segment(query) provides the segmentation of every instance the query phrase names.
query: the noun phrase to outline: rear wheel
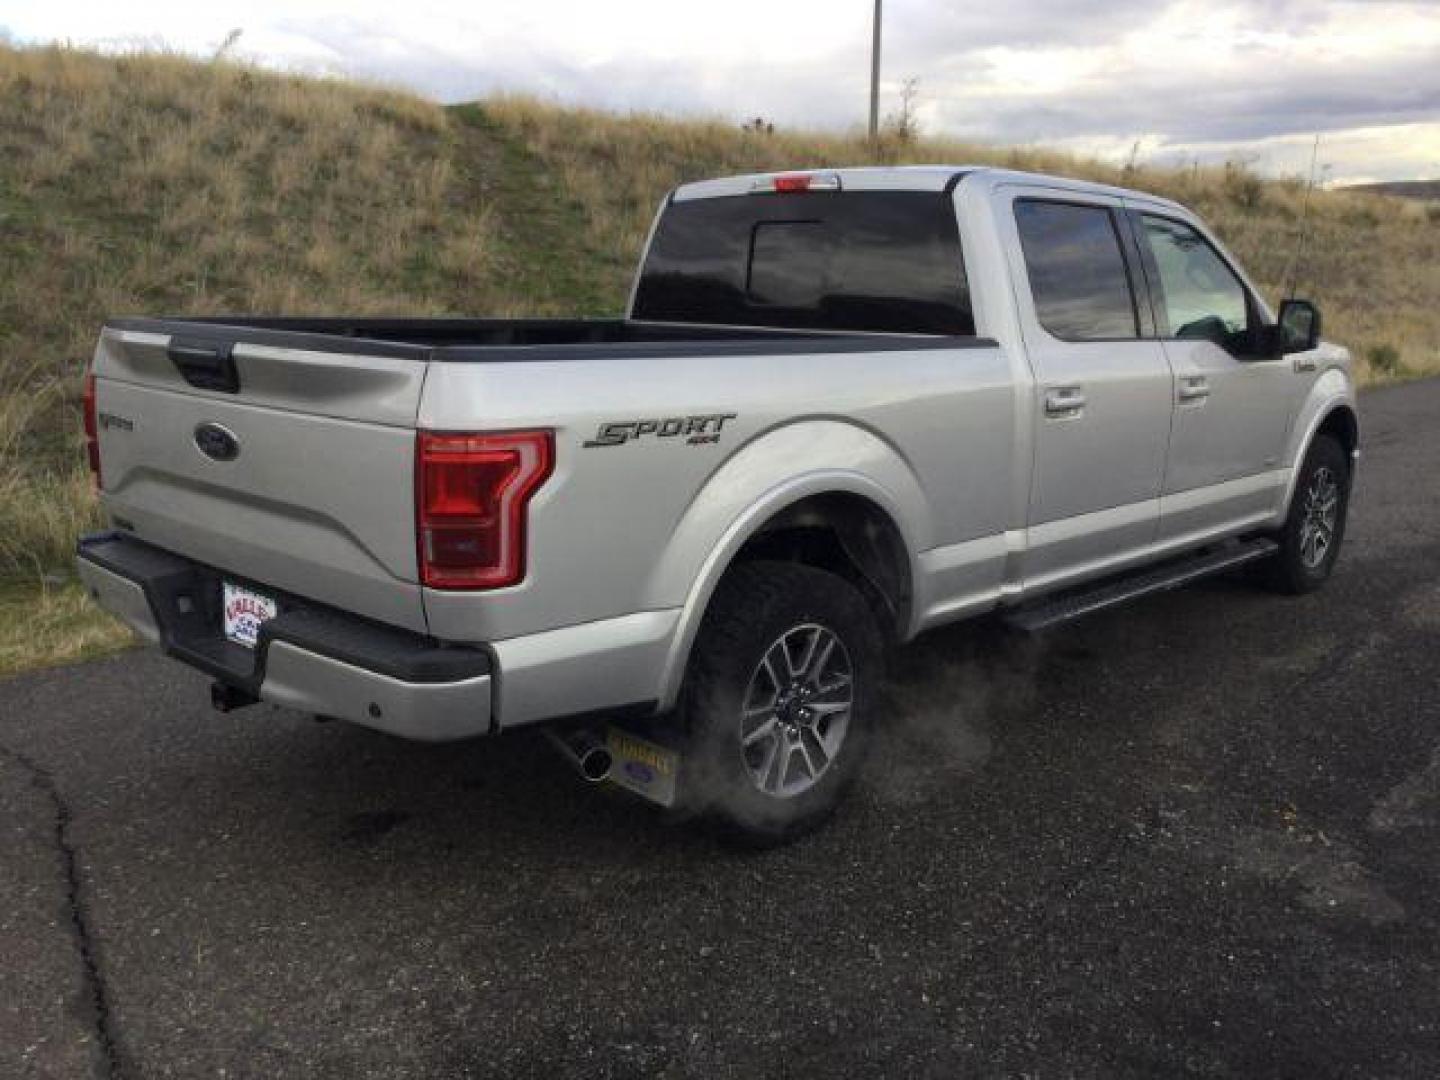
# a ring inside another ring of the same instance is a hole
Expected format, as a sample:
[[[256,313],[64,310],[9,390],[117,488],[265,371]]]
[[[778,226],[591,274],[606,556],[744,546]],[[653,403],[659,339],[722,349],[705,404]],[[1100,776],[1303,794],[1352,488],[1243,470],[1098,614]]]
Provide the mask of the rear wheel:
[[[686,757],[682,772],[687,804],[708,819],[753,842],[774,843],[791,839],[819,825],[834,809],[859,768],[872,721],[882,668],[880,634],[866,600],[843,578],[800,564],[759,561],[736,566],[721,582],[700,631],[684,694]]]
[[[1331,574],[1343,541],[1350,488],[1349,460],[1340,442],[1326,434],[1316,437],[1303,461],[1286,521],[1277,538],[1281,549],[1265,564],[1266,582],[1279,591],[1291,594],[1303,594],[1318,588]]]

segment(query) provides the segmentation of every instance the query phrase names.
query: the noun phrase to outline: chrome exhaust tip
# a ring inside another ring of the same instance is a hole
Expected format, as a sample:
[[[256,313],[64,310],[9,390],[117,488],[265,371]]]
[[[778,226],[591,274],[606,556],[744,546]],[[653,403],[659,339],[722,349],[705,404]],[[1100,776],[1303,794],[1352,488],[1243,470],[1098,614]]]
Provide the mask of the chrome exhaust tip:
[[[609,778],[613,764],[613,758],[602,734],[590,728],[557,729],[548,727],[543,730],[546,737],[562,756],[568,760],[584,780],[591,783],[599,783]]]

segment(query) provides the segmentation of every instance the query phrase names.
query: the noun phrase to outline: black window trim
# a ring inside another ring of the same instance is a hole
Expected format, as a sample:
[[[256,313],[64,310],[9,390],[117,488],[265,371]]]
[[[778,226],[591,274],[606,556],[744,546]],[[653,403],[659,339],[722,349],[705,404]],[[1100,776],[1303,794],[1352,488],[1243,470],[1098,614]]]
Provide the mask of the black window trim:
[[[1199,237],[1238,283],[1245,298],[1247,321],[1246,334],[1252,344],[1257,333],[1265,324],[1261,307],[1254,292],[1237,266],[1197,223],[1171,213],[1135,206],[1127,206],[1125,212],[1133,241],[1139,252],[1154,323],[1153,332],[1156,340],[1164,342],[1192,342],[1199,339],[1180,337],[1171,332],[1168,316],[1161,311],[1162,288],[1157,284],[1160,280],[1158,266],[1145,238],[1144,217],[1151,217],[1190,229]],[[1211,343],[1238,359],[1263,358],[1252,352],[1235,353],[1215,342]]]
[[[1078,197],[1054,197],[1046,195],[1023,195],[1012,198],[1011,215],[1016,225],[1016,236],[1031,298],[1031,305],[1036,324],[1055,340],[1073,344],[1102,343],[1120,343],[1153,340],[1155,331],[1153,311],[1148,325],[1142,314],[1139,294],[1144,291],[1147,308],[1150,303],[1148,283],[1133,262],[1136,254],[1125,240],[1129,229],[1122,229],[1116,217],[1125,213],[1125,207]],[[1097,209],[1107,213],[1121,257],[1129,289],[1132,315],[1136,331],[1133,336],[1119,337],[1092,337],[1078,338],[1062,336],[1045,325],[1041,318],[1034,294],[1034,288],[1019,231],[1019,223],[1015,216],[1015,207],[1024,202],[1078,207],[1088,209]],[[1149,336],[1143,332],[1150,329]]]
[[[1137,232],[1136,223],[1129,208],[1123,206],[1117,209],[1116,223],[1121,235],[1121,242],[1128,261],[1142,340],[1159,341],[1159,314],[1156,308],[1156,295],[1152,287],[1146,260],[1147,252]]]

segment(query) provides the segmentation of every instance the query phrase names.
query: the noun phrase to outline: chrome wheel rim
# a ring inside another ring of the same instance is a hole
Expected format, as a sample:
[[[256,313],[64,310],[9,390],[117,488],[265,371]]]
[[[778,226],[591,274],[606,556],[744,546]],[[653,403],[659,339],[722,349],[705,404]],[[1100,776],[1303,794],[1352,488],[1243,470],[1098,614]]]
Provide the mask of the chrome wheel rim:
[[[809,622],[786,631],[768,647],[752,673],[743,701],[739,729],[739,750],[750,779],[758,790],[774,798],[792,798],[812,789],[833,765],[848,732],[853,704],[854,674],[849,653],[834,631]]]
[[[1333,547],[1339,511],[1340,487],[1337,479],[1330,468],[1322,466],[1313,475],[1306,489],[1302,506],[1303,515],[1299,540],[1299,550],[1302,563],[1307,569],[1314,570],[1321,566]]]

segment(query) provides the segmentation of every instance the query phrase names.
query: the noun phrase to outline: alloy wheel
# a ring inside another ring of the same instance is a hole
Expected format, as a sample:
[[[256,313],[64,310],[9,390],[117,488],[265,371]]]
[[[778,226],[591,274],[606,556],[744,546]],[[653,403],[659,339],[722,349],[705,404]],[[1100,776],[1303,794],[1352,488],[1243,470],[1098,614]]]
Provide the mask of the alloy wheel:
[[[779,798],[791,798],[810,790],[830,768],[844,744],[854,700],[854,671],[848,651],[833,630],[808,622],[787,630],[766,649],[750,678],[743,702],[739,728],[740,752],[751,780],[762,793]]]
[[[1316,570],[1322,565],[1334,544],[1340,504],[1340,485],[1330,468],[1321,466],[1313,475],[1305,493],[1302,508],[1303,514],[1299,539],[1299,552],[1302,563],[1309,570]]]

